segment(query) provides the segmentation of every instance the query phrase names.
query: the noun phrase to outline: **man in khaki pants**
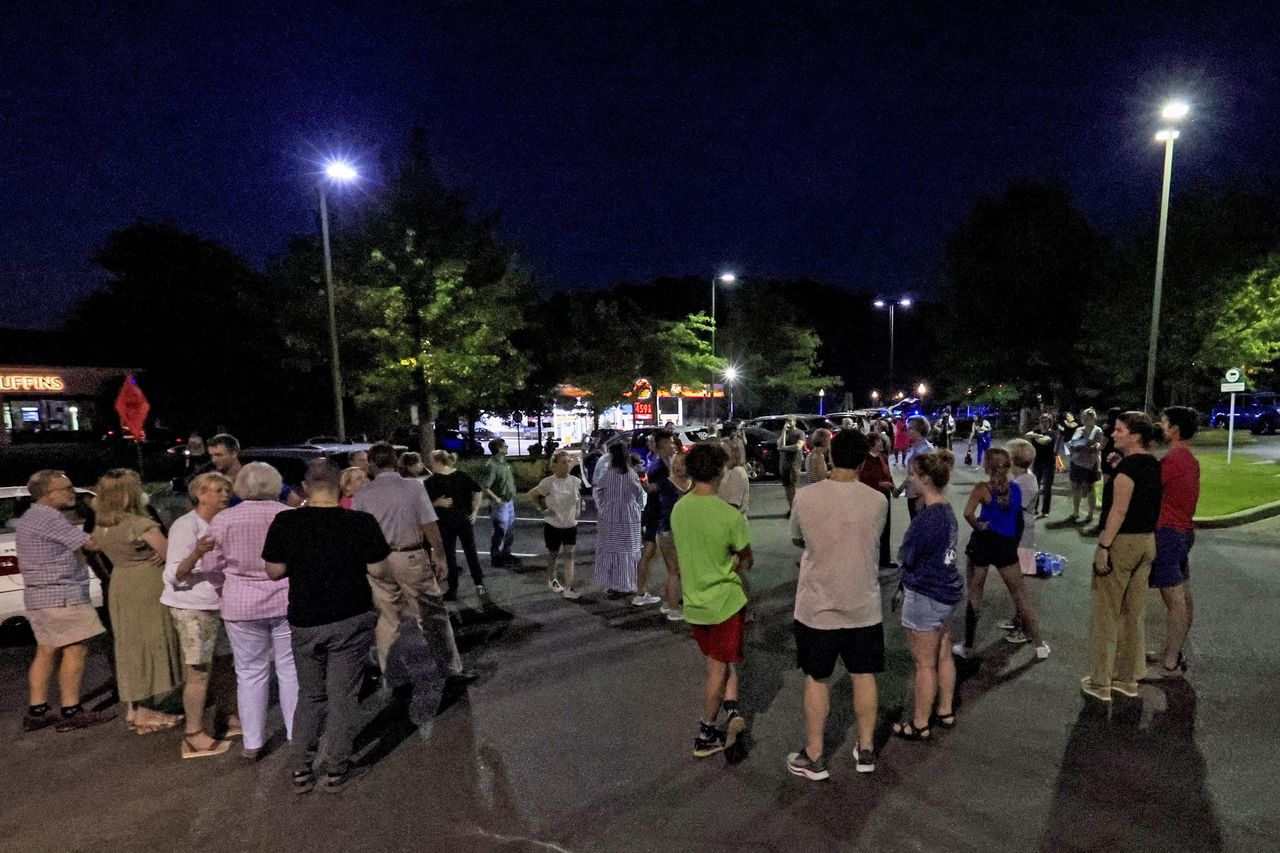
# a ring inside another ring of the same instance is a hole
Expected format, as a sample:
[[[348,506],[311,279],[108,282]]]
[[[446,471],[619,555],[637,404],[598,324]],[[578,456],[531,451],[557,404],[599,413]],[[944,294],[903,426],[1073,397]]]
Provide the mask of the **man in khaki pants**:
[[[401,621],[412,620],[419,624],[428,619],[434,622],[445,641],[450,677],[465,681],[474,681],[474,674],[464,669],[442,596],[441,583],[447,579],[447,564],[434,510],[423,486],[418,480],[402,478],[396,471],[397,455],[391,444],[379,443],[369,449],[369,465],[374,477],[356,493],[352,508],[372,515],[378,522],[391,550],[388,560],[371,571],[370,579],[375,607],[378,613],[375,638],[380,664],[385,671],[388,653]]]

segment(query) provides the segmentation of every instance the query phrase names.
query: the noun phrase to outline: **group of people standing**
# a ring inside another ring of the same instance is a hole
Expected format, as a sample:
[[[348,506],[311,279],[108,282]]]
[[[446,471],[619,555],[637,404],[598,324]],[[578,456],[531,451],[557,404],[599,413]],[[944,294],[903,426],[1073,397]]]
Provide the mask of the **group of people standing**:
[[[475,676],[464,668],[447,612],[461,573],[453,551],[460,544],[481,602],[489,599],[475,554],[473,523],[486,496],[493,505],[492,563],[509,565],[516,488],[500,439],[480,481],[454,468],[449,453],[432,454],[426,486],[389,444],[373,445],[360,475],[317,459],[302,483],[305,507],[269,464],[240,464],[235,439],[220,435],[209,442],[214,469],[191,479],[191,508],[165,535],[148,512],[135,472],[112,470],[99,481],[91,533],[64,520],[75,493],[61,471],[38,471],[27,484],[35,504],[18,522],[18,546],[37,645],[24,730],[85,728],[112,718],[78,703],[87,640],[104,630],[89,602],[85,553],[105,552],[113,564],[108,608],[114,625],[117,682],[130,728],[144,735],[183,724],[182,757],[219,756],[241,735],[245,761],[257,760],[265,744],[268,684],[274,674],[286,731],[298,753],[291,781],[296,791],[339,790],[348,782],[361,676],[372,650],[385,673],[393,644],[407,632],[436,638],[442,670],[465,683]],[[881,573],[898,571],[894,596],[913,661],[913,705],[891,732],[917,742],[955,724],[956,659],[973,655],[986,575],[993,566],[1011,594],[1015,616],[1001,625],[1011,643],[1031,643],[1034,661],[1051,656],[1022,579],[1034,554],[1035,521],[1048,513],[1045,467],[1056,473],[1062,447],[1076,460],[1105,452],[1091,409],[1068,438],[1048,415],[1024,437],[982,451],[983,479],[971,488],[962,513],[969,535],[960,572],[960,524],[946,495],[956,456],[929,441],[936,427],[918,415],[905,421],[904,482],[895,485],[889,463],[897,432],[848,428],[814,434],[808,476],[789,503],[789,536],[801,551],[793,620],[797,659],[804,681],[804,744],[785,760],[789,772],[812,780],[830,777],[823,739],[836,660],[842,661],[852,680],[858,772],[875,770],[876,676],[885,671]],[[680,447],[673,432],[658,431],[643,464],[620,442],[612,443],[590,479],[598,514],[593,578],[610,596],[629,596],[635,608],[658,604],[668,620],[688,623],[705,661],[705,687],[693,752],[700,759],[733,746],[748,726],[739,700],[753,565],[744,446],[733,436]],[[1141,412],[1118,412],[1110,435],[1112,475],[1105,481],[1101,530],[1093,564],[1089,673],[1080,682],[1084,694],[1100,701],[1137,694],[1138,680],[1182,677],[1188,667],[1183,649],[1192,614],[1188,561],[1200,472],[1187,443],[1199,423],[1194,410],[1171,406],[1157,424]],[[528,496],[543,513],[549,591],[570,600],[578,598],[574,560],[584,484],[570,473],[573,457],[561,450]],[[1166,640],[1149,668],[1144,657],[1143,614],[1148,586],[1158,588],[1170,612]],[[237,700],[209,716],[206,706],[222,630],[230,640]],[[910,521],[895,563],[888,559],[889,500],[905,493]],[[158,701],[181,684],[184,714],[161,713]],[[59,656],[60,712],[50,708],[48,684]],[[666,580],[654,588],[649,575],[655,555],[663,559]],[[1149,451],[1163,435],[1171,449],[1160,462]],[[317,765],[324,732],[326,764]]]

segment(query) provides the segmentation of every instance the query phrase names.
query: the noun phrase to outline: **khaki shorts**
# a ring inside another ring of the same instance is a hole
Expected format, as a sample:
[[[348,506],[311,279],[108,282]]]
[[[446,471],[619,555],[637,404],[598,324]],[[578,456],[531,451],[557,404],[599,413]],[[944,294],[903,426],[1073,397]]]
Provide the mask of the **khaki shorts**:
[[[83,642],[106,631],[94,608],[86,603],[66,606],[25,611],[38,645],[59,648]]]
[[[206,666],[212,664],[222,621],[218,611],[175,608],[170,609],[179,640],[182,662],[190,666]]]

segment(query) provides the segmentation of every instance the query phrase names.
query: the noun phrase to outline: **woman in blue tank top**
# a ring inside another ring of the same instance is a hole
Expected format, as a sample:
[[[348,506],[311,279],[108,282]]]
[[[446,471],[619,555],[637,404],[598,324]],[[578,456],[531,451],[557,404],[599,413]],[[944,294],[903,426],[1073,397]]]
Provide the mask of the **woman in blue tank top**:
[[[973,529],[965,554],[969,557],[967,570],[968,590],[964,642],[953,647],[955,654],[962,658],[971,657],[981,608],[988,568],[995,566],[1011,595],[1022,631],[1014,630],[1004,638],[1011,643],[1034,642],[1036,659],[1043,660],[1049,656],[1050,648],[1039,635],[1037,617],[1023,581],[1017,551],[1023,523],[1020,487],[1010,477],[1012,461],[1008,452],[1000,447],[986,453],[983,468],[989,479],[974,486],[965,507],[964,518]]]

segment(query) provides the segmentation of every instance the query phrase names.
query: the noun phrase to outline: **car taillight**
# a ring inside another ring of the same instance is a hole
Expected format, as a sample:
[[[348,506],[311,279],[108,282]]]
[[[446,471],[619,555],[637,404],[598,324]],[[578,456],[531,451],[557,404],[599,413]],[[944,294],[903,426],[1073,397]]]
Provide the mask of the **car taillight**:
[[[19,566],[16,556],[0,556],[0,576],[6,576],[19,574]]]
[[[682,444],[682,452],[687,453],[690,451],[694,444]]]

